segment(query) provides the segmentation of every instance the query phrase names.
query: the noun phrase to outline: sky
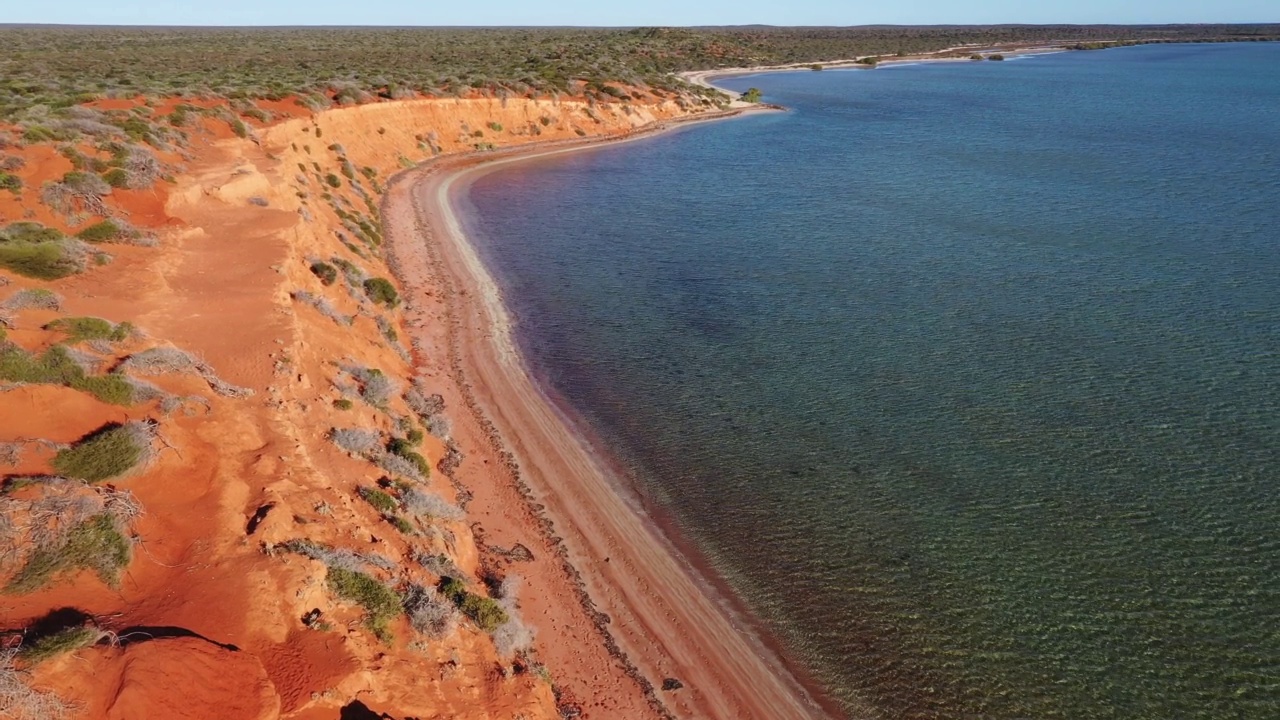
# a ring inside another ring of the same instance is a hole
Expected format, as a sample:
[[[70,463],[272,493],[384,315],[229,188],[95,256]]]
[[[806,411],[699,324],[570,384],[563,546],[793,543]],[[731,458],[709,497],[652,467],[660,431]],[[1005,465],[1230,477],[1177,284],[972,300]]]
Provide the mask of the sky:
[[[605,26],[776,24],[780,25],[1064,23],[1095,24],[1280,22],[1280,2],[1274,0],[992,0],[773,0],[542,0],[176,0],[58,0],[39,2],[0,0],[0,23],[118,24],[123,25],[560,25]]]

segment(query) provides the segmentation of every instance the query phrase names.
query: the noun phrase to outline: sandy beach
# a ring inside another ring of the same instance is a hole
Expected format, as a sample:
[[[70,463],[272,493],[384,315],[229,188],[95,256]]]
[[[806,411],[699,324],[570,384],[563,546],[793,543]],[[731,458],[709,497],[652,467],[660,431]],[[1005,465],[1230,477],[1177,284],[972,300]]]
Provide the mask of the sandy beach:
[[[541,535],[553,557],[534,551],[535,560],[521,569],[540,592],[525,601],[525,612],[537,626],[541,658],[557,673],[556,682],[580,701],[591,700],[610,717],[747,718],[773,719],[842,717],[829,701],[821,701],[717,586],[643,508],[609,460],[530,377],[510,335],[510,322],[498,289],[467,240],[450,198],[472,180],[505,164],[598,146],[599,140],[552,147],[531,147],[507,154],[450,158],[403,174],[389,191],[384,213],[399,272],[412,298],[411,326],[419,349],[448,355],[448,366],[425,370],[471,411],[459,414],[454,434],[481,454],[465,462],[461,482],[473,496],[468,511],[478,519],[487,542],[502,546],[533,534]],[[660,689],[667,677],[684,685],[678,690]]]

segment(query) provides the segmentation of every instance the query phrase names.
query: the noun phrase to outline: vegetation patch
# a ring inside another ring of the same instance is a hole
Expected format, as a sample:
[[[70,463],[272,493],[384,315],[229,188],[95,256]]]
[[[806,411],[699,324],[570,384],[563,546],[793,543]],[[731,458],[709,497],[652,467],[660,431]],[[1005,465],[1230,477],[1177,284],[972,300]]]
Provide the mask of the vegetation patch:
[[[363,286],[366,296],[376,303],[384,305],[389,308],[395,308],[399,303],[399,297],[396,288],[389,280],[380,277],[365,279]]]
[[[82,243],[55,230],[33,222],[17,222],[0,229],[0,266],[23,276],[44,280],[56,280],[83,271],[92,252]]]
[[[508,614],[498,602],[490,598],[468,592],[461,580],[451,577],[442,577],[438,589],[440,593],[451,600],[462,613],[471,619],[485,632],[492,633],[509,620]]]
[[[30,309],[57,310],[61,309],[62,298],[50,290],[42,288],[32,288],[18,291],[0,304],[0,310],[11,311]]]
[[[403,600],[403,607],[413,629],[433,639],[438,639],[448,636],[456,626],[458,612],[452,601],[439,592],[436,588],[410,584],[405,593]]]
[[[368,368],[356,365],[344,365],[340,368],[359,384],[359,394],[362,400],[374,408],[385,409],[392,396],[395,394],[396,388],[394,381],[379,369],[375,368]]]
[[[255,392],[251,389],[233,385],[219,378],[212,367],[195,355],[175,347],[154,347],[132,355],[119,365],[119,370],[147,376],[176,373],[193,373],[205,381],[215,393],[226,397],[241,398],[252,396]]]
[[[58,331],[66,333],[66,342],[72,344],[85,341],[96,340],[103,340],[111,342],[117,342],[125,340],[133,333],[134,329],[131,323],[125,322],[114,324],[104,319],[93,317],[69,317],[56,320],[46,325],[45,329]]]
[[[84,625],[65,628],[35,638],[19,647],[19,656],[30,666],[58,656],[95,644],[104,637],[104,633],[93,626]]]
[[[391,639],[387,627],[388,623],[401,612],[402,606],[399,596],[392,590],[374,578],[362,572],[329,567],[326,580],[330,589],[341,598],[359,605],[366,611],[365,623],[374,634],[385,641]]]
[[[134,401],[134,389],[127,377],[121,374],[92,375],[72,356],[72,351],[62,345],[54,345],[37,357],[11,343],[0,341],[0,380],[16,383],[46,384],[61,385],[89,393],[103,402],[119,405],[131,405]]]
[[[29,683],[29,674],[15,668],[14,660],[18,653],[17,649],[0,650],[0,713],[13,720],[63,720],[71,715],[73,707],[54,693],[34,689]]]
[[[89,226],[77,232],[76,237],[87,242],[96,243],[128,242],[139,238],[141,233],[122,220],[114,219],[106,219]]]
[[[311,263],[310,271],[319,279],[324,286],[330,286],[337,280],[337,270],[331,265],[321,261]]]
[[[109,425],[80,441],[70,448],[58,452],[52,460],[52,467],[61,476],[93,483],[124,475],[150,459],[154,431],[149,424],[142,422],[131,422],[124,425]]]
[[[40,589],[60,575],[86,569],[93,570],[104,583],[114,587],[118,582],[119,571],[130,563],[132,544],[123,533],[116,518],[105,513],[87,519],[69,531],[61,543],[47,547],[39,547],[31,553],[24,565],[5,587],[4,592],[12,594],[24,594]]]
[[[375,509],[384,514],[390,515],[395,513],[399,508],[399,503],[393,496],[379,489],[368,487],[361,487],[358,491],[359,496]]]

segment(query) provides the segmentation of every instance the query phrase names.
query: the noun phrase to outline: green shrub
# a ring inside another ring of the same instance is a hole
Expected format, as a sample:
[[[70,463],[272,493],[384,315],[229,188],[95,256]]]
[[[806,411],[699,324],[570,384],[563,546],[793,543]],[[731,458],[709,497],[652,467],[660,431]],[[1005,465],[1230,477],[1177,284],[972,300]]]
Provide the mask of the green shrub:
[[[331,187],[336,189],[340,187],[342,183],[340,178],[336,175],[332,173],[328,173],[324,178],[326,183]]]
[[[8,190],[15,194],[19,193],[23,186],[21,179],[17,176],[4,172],[0,172],[0,189]]]
[[[113,373],[109,373],[101,376],[87,376],[69,385],[73,388],[87,393],[106,403],[124,406],[131,405],[135,400],[133,387],[124,375]]]
[[[411,522],[399,515],[391,515],[386,518],[397,530],[403,534],[408,535],[414,534],[415,529]]]
[[[346,398],[342,398],[333,401],[333,407],[340,410],[350,410],[354,405],[352,401]]]
[[[54,133],[50,130],[42,126],[31,126],[24,129],[22,137],[24,141],[30,143],[47,142],[55,139]]]
[[[761,98],[761,91],[757,88],[751,87],[743,94],[741,99],[746,102],[753,103],[759,103]]]
[[[45,660],[78,650],[95,643],[103,637],[103,633],[95,628],[87,626],[78,626],[65,628],[36,638],[30,642],[24,643],[19,650],[19,656],[29,665],[35,665]]]
[[[481,630],[491,633],[509,620],[509,616],[499,603],[490,598],[474,594],[467,594],[464,600],[458,606],[460,610],[474,621]]]
[[[395,308],[399,303],[399,297],[396,288],[389,280],[379,277],[366,279],[363,284],[365,295],[378,304],[382,304],[389,308]]]
[[[96,243],[102,243],[128,237],[133,234],[129,229],[122,227],[120,223],[112,219],[106,219],[80,230],[76,233],[76,237],[87,242]]]
[[[138,141],[145,141],[149,142],[151,138],[152,129],[149,123],[142,119],[137,117],[129,117],[114,123],[119,127],[133,140]]]
[[[466,586],[464,582],[458,578],[449,576],[443,576],[440,580],[438,587],[439,592],[450,598],[454,603],[460,603],[462,599],[467,593]]]
[[[64,234],[55,229],[44,226],[36,222],[23,221],[9,224],[0,230],[0,243],[30,243],[53,242],[59,241],[65,238]]]
[[[238,118],[232,118],[228,123],[233,133],[240,138],[246,138],[248,134],[248,127],[243,121]]]
[[[1001,54],[994,54],[987,57],[988,61],[1005,61],[1005,56]]]
[[[61,180],[62,184],[78,193],[98,196],[110,194],[112,188],[104,179],[90,172],[78,171],[73,170],[65,174]]]
[[[60,331],[67,334],[66,342],[73,344],[88,340],[105,340],[116,342],[127,339],[134,329],[130,323],[126,322],[115,325],[104,319],[93,317],[68,317],[56,320],[46,325],[44,329]]]
[[[467,592],[464,582],[456,578],[446,576],[441,578],[437,590],[454,602],[457,607],[483,630],[491,633],[510,619],[507,613],[497,602],[490,598]]]
[[[337,271],[333,266],[321,261],[318,261],[311,264],[310,271],[326,286],[332,285],[337,280]]]
[[[68,247],[65,236],[61,232],[34,222],[17,222],[0,229],[0,266],[25,276],[45,280],[58,279],[81,271],[84,267],[82,257]]]
[[[150,453],[150,432],[144,424],[135,422],[124,425],[109,425],[80,441],[72,447],[57,453],[51,463],[55,472],[62,476],[94,483],[120,476],[130,471],[147,459]]]
[[[501,132],[503,129],[503,125],[495,121],[496,122],[489,122],[488,126],[492,131],[497,132]]]
[[[131,555],[131,542],[124,535],[113,517],[107,514],[91,517],[71,530],[59,544],[36,548],[27,559],[24,565],[5,587],[4,593],[23,594],[42,588],[59,575],[84,569],[94,570],[104,583],[114,587],[118,582],[119,570],[128,565]]]
[[[393,496],[379,489],[367,487],[362,487],[358,489],[358,494],[370,505],[381,513],[389,515],[395,513],[399,508],[399,503]]]
[[[430,476],[430,465],[425,458],[414,450],[414,444],[407,439],[399,438],[395,438],[390,441],[387,447],[388,452],[401,457],[415,465],[419,472],[425,478]]]
[[[115,373],[99,376],[91,376],[73,360],[64,345],[54,345],[39,356],[34,356],[16,345],[0,345],[0,380],[36,384],[50,384],[67,386],[90,394],[107,403],[127,406],[133,402],[133,388],[125,377]]]
[[[123,189],[128,187],[128,175],[124,169],[116,167],[109,170],[102,175],[103,179],[113,188]]]
[[[83,268],[78,261],[68,256],[64,246],[59,243],[44,243],[36,245],[18,244],[0,244],[0,266],[23,276],[44,280],[56,280],[79,272]]]
[[[361,606],[366,612],[365,624],[381,639],[389,639],[387,624],[401,611],[401,601],[396,593],[372,577],[364,573],[329,566],[326,580],[330,589],[342,599],[353,602]]]

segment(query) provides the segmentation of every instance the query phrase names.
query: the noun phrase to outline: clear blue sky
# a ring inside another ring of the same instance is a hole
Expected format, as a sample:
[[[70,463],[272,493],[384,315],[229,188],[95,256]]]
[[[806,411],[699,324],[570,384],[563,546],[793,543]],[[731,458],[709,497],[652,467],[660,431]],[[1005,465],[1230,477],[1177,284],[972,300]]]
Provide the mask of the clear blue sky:
[[[4,0],[0,23],[139,24],[168,25],[580,25],[596,26],[765,24],[786,25],[852,25],[869,24],[1114,23],[1275,22],[1280,20],[1280,3],[1276,0],[886,0],[573,0],[155,0]]]

